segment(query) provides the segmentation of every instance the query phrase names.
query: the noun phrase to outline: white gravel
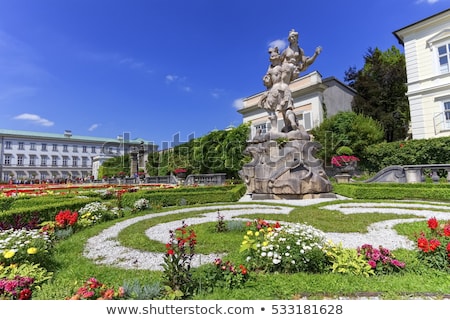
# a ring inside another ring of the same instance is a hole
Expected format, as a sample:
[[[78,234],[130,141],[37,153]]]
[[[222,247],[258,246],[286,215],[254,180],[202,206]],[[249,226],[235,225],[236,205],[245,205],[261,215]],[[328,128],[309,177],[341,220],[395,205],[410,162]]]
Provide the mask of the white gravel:
[[[104,230],[99,234],[88,239],[83,254],[88,258],[94,260],[96,264],[110,265],[121,268],[130,269],[162,270],[163,253],[147,252],[125,247],[120,244],[117,239],[119,232],[131,225],[147,219],[165,215],[192,212],[208,209],[208,213],[202,213],[199,217],[188,218],[183,221],[188,225],[200,224],[206,222],[217,221],[217,210],[224,216],[224,220],[242,220],[238,215],[249,214],[267,213],[288,214],[294,207],[281,206],[276,204],[286,204],[297,207],[320,203],[324,203],[324,209],[341,211],[343,214],[393,213],[400,215],[409,214],[421,215],[421,218],[387,220],[369,225],[367,233],[325,233],[326,237],[336,243],[342,243],[343,247],[354,248],[366,243],[376,246],[381,245],[389,249],[401,248],[412,249],[416,245],[405,237],[398,235],[393,229],[394,224],[423,220],[433,217],[445,220],[450,219],[450,213],[443,210],[450,210],[450,206],[438,203],[422,204],[411,204],[400,201],[394,204],[390,203],[355,203],[357,202],[325,205],[327,201],[336,200],[328,198],[304,200],[269,200],[257,201],[265,204],[256,204],[248,203],[249,199],[245,196],[239,203],[222,205],[180,209],[159,213],[154,213],[143,216],[128,219]],[[148,229],[145,233],[150,239],[166,243],[169,239],[169,230],[173,230],[181,226],[182,220],[160,224]],[[223,254],[196,254],[192,265],[198,265],[211,262]],[[423,210],[411,210],[420,206]],[[284,220],[280,216],[280,221]]]

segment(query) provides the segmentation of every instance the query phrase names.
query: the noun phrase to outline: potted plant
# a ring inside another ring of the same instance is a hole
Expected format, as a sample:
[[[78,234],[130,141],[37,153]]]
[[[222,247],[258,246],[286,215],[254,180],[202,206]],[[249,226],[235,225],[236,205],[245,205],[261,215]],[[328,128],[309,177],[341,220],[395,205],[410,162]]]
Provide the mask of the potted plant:
[[[146,175],[145,172],[141,171],[140,172],[139,170],[138,175],[140,179],[144,179]]]
[[[336,155],[331,158],[331,163],[334,167],[338,168],[340,172],[345,173],[351,173],[356,169],[357,163],[360,159],[357,157],[353,155],[353,151],[350,147],[346,146],[340,146],[336,151]]]
[[[179,178],[185,178],[186,176],[187,170],[183,168],[177,168],[174,170],[174,174]]]

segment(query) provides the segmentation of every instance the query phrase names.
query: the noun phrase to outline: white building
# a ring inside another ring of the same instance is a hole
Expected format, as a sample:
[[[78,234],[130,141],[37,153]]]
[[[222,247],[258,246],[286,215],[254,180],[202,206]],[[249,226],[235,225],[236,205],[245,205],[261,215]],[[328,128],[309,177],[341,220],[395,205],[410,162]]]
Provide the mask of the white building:
[[[294,101],[294,111],[300,124],[308,131],[322,123],[324,118],[332,116],[341,111],[352,111],[351,104],[353,99],[356,94],[356,91],[333,77],[323,79],[319,72],[314,71],[299,78],[291,82],[289,85]],[[264,93],[262,92],[255,95],[248,97],[243,100],[243,106],[238,112],[242,114],[244,123],[251,122],[251,137],[254,137],[258,129],[263,133],[270,131],[270,122],[268,118],[268,114],[265,110],[258,107],[258,103]],[[284,125],[281,112],[278,116],[278,132]]]
[[[435,138],[450,135],[450,8],[434,15],[393,32],[399,41],[404,47],[407,75],[408,96],[410,108],[412,139],[420,139]]]
[[[46,180],[63,180],[70,179],[74,180],[90,178],[98,179],[98,167],[107,159],[129,153],[131,148],[140,146],[142,141],[149,147],[154,145],[140,139],[130,140],[128,132],[114,139],[73,135],[71,131],[67,130],[62,134],[10,130],[0,129],[0,181],[7,181],[12,180],[17,181]]]

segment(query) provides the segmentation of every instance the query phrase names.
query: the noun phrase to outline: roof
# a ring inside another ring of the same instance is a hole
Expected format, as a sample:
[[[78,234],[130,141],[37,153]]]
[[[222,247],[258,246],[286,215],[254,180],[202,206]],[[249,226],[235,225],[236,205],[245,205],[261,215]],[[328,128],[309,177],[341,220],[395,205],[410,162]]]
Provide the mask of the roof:
[[[421,24],[426,21],[434,19],[439,16],[442,15],[446,15],[444,14],[450,13],[450,9],[445,9],[447,10],[442,11],[423,19],[408,25],[404,27],[393,32],[394,36],[397,38],[399,43],[403,45],[403,40],[399,35],[398,33],[414,26]]]
[[[4,129],[0,129],[0,136],[15,136],[34,137],[44,139],[60,139],[78,141],[95,142],[99,142],[103,143],[108,142],[116,142],[120,141],[119,139],[99,137],[86,136],[76,135],[67,135],[67,132],[59,134],[53,133],[36,132],[30,131],[14,130]],[[132,144],[137,143],[143,142],[141,141],[148,142],[140,138],[135,139],[127,141]],[[154,144],[149,142],[147,143]]]

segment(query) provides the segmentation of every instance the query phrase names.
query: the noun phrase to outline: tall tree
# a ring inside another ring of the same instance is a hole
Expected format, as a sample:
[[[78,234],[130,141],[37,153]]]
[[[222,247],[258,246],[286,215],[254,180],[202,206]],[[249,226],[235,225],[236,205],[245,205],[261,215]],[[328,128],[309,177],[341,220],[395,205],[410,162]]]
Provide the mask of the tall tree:
[[[386,141],[390,142],[405,139],[407,135],[410,118],[409,105],[406,95],[407,87],[406,68],[404,55],[393,45],[391,48],[383,52],[377,48],[373,49],[370,47],[364,57],[365,62],[364,67],[360,70],[356,70],[356,67],[349,68],[345,73],[345,80],[349,86],[353,87],[358,93],[355,97],[352,104],[352,110],[357,113],[369,116],[381,123],[383,127]]]

